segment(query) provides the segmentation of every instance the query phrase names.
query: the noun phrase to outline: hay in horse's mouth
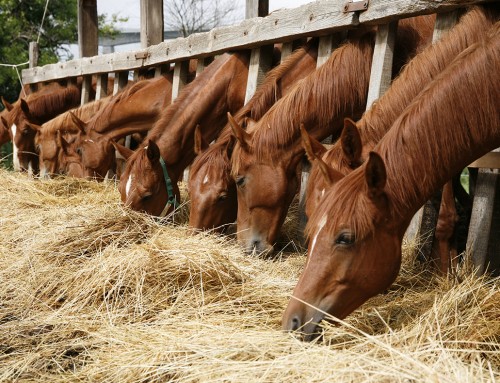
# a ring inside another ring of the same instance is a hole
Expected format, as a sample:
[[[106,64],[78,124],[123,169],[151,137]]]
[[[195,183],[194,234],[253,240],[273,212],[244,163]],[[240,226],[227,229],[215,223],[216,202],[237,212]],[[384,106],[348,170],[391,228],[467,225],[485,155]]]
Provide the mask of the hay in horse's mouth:
[[[499,283],[469,276],[464,271],[461,284],[438,277],[406,257],[399,279],[386,293],[371,300],[339,326],[324,324],[324,342],[317,344],[307,344],[281,331],[281,316],[306,259],[302,252],[273,260],[245,256],[233,240],[208,234],[191,236],[184,224],[163,224],[146,215],[122,209],[115,185],[63,178],[45,181],[36,180],[0,169],[0,356],[0,376],[4,380],[19,380],[65,382],[77,380],[135,382],[143,381],[212,382],[224,380],[233,382],[259,380],[269,382],[296,381],[329,381],[333,375],[338,382],[411,380],[418,381],[489,380],[500,379],[499,336],[500,332]]]

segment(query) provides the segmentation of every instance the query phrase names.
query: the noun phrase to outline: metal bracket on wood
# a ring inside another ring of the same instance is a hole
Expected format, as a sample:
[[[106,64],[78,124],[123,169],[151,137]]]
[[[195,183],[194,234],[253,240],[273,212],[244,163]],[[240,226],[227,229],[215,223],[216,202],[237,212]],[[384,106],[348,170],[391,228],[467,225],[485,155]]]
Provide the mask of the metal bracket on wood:
[[[344,4],[343,11],[345,13],[359,11],[364,11],[368,9],[369,4],[369,0],[364,0],[360,1],[351,1]]]
[[[136,60],[143,59],[147,59],[150,55],[150,53],[146,51],[142,51],[144,52],[139,52],[135,53],[135,58]]]

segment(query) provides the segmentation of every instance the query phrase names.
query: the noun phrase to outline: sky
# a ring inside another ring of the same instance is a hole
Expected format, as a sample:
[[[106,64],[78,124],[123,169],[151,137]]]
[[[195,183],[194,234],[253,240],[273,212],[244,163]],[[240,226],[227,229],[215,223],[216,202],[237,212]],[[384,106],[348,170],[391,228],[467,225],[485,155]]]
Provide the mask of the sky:
[[[116,14],[120,17],[127,17],[129,20],[125,23],[118,23],[117,28],[125,30],[140,30],[140,0],[97,0],[97,7],[98,14],[106,14],[109,16]],[[269,0],[269,11],[271,12],[278,9],[287,8],[292,8],[315,1],[313,0]],[[115,51],[124,51],[140,49],[140,43],[132,44],[117,46],[115,47]],[[78,58],[78,46],[73,44],[69,47],[75,59]],[[245,0],[235,0],[236,2],[241,3],[241,19],[243,19],[244,15]],[[102,53],[101,48],[98,52]]]

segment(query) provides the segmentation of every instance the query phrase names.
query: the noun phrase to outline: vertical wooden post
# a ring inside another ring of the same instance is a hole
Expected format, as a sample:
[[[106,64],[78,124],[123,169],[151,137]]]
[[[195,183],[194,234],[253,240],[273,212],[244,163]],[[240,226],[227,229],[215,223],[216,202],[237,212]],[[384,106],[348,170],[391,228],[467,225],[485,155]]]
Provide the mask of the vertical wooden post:
[[[179,94],[182,89],[187,83],[187,78],[189,67],[189,60],[184,61],[175,63],[173,79],[172,94],[172,102],[177,98]]]
[[[108,92],[108,73],[105,73],[97,75],[96,84],[96,95],[95,100],[99,100],[107,96]]]
[[[90,98],[90,93],[92,82],[92,76],[90,75],[84,75],[83,78],[81,93],[81,105],[83,105],[88,102],[89,102]]]
[[[269,0],[246,0],[246,7],[245,18],[247,19],[257,17],[264,17],[268,15],[269,11]]]
[[[145,48],[151,45],[155,45],[161,43],[164,37],[163,12],[163,0],[141,0],[140,4],[141,6],[140,10],[141,20],[141,48]]]
[[[397,26],[397,21],[395,21],[385,25],[379,25],[377,31],[372,63],[368,95],[367,100],[367,109],[369,109],[373,102],[379,98],[390,86],[392,75],[392,66],[394,49]]]
[[[129,72],[127,71],[122,71],[120,72],[115,72],[115,76],[113,86],[113,95],[115,95],[121,90],[128,84],[128,78]]]
[[[97,0],[78,0],[78,40],[80,57],[88,57],[98,55],[98,28],[97,5]]]
[[[29,45],[29,68],[33,68],[37,66],[38,65],[39,55],[39,47],[37,42],[30,42]],[[30,88],[31,92],[36,92],[38,88],[38,84],[30,84]]]
[[[245,104],[251,99],[255,92],[258,87],[265,77],[266,73],[270,70],[272,66],[273,54],[274,46],[262,46],[262,47],[253,49],[251,53],[247,83],[245,98]]]
[[[488,268],[498,274],[500,271],[500,239],[498,234],[500,233],[500,173],[498,169],[488,169],[480,168],[478,173],[474,196],[473,205],[466,247],[466,253],[473,265],[477,270],[478,275],[483,274]],[[500,148],[493,151],[500,152]]]

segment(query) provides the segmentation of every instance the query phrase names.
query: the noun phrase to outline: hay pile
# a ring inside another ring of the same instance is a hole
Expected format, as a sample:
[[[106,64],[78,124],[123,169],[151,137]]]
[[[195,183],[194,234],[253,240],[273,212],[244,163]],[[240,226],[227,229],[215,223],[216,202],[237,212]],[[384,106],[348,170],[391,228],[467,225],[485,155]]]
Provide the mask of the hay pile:
[[[187,206],[177,219],[178,225],[162,224],[147,216],[123,210],[115,185],[66,179],[38,181],[0,170],[0,381],[55,382],[91,381],[96,382],[367,382],[491,382],[500,379],[500,281],[475,278],[464,272],[460,283],[436,276],[406,258],[398,280],[386,294],[376,297],[350,316],[342,327],[326,325],[324,343],[306,344],[280,331],[280,319],[304,262],[304,253],[286,254],[275,260],[244,256],[232,239],[207,235],[189,236],[185,224]]]

